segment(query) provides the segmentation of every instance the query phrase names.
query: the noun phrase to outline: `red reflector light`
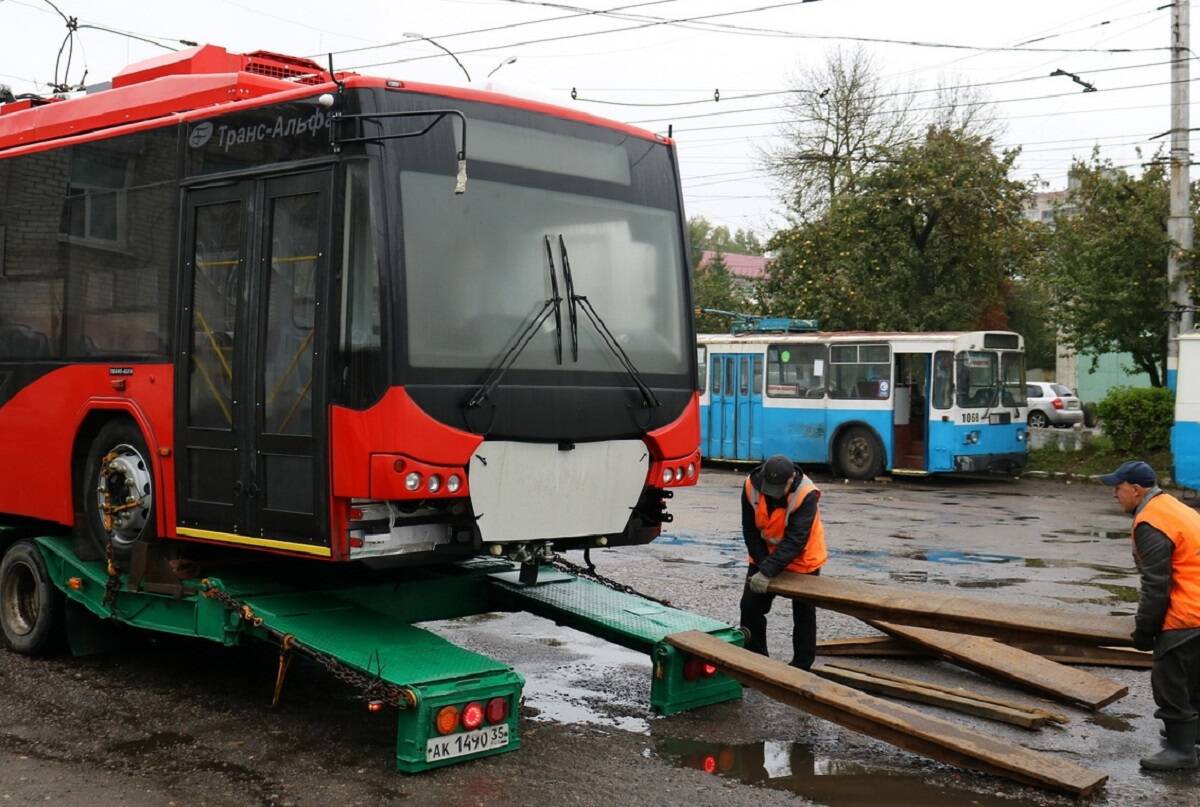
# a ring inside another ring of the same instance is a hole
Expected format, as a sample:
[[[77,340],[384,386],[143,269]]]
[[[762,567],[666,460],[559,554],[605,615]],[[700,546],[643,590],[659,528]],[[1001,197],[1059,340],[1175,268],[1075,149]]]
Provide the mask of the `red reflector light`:
[[[1061,410],[1063,407],[1063,402],[1061,398],[1055,398],[1052,402],[1053,407],[1057,410]]]
[[[360,521],[364,519],[364,513],[362,509],[358,508],[351,508],[349,511],[349,519],[352,521]]]
[[[406,463],[404,459],[396,459],[393,464],[395,472],[400,473],[404,471],[406,467]]]
[[[435,721],[437,730],[439,734],[446,735],[454,732],[458,725],[459,712],[456,706],[444,706],[437,712]]]
[[[486,709],[486,718],[488,723],[493,725],[501,723],[507,719],[508,713],[508,700],[504,697],[494,697],[488,703]]]
[[[471,731],[477,729],[483,724],[484,718],[484,707],[482,703],[478,702],[472,702],[464,706],[461,715],[461,721],[464,729]]]
[[[717,670],[716,666],[710,663],[703,663],[701,667],[701,672],[704,677],[711,677],[716,674]]]
[[[374,700],[367,703],[367,707],[368,711],[372,713],[377,713],[382,711],[384,707],[384,703],[381,701]]]
[[[349,540],[349,544],[351,548],[362,548],[364,545],[364,539],[356,537],[351,537]]]
[[[717,759],[711,754],[705,756],[702,762],[703,770],[707,773],[712,774],[716,772],[717,766]]]

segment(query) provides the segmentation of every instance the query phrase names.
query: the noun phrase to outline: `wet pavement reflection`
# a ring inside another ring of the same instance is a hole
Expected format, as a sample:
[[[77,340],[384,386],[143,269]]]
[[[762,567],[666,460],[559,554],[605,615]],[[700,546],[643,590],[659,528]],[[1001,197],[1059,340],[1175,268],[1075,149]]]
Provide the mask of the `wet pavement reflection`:
[[[918,776],[901,774],[891,770],[850,762],[802,743],[777,741],[730,744],[654,736],[653,753],[674,764],[745,784],[788,791],[823,805],[1012,805],[1011,801],[958,788],[935,785]]]

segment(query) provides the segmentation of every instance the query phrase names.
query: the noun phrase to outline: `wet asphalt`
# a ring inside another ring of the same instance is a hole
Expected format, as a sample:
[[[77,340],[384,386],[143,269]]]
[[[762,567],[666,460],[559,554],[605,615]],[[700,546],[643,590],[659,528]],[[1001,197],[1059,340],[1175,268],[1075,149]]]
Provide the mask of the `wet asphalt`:
[[[351,692],[311,665],[294,666],[280,708],[269,707],[276,655],[268,646],[224,649],[182,639],[126,636],[119,652],[85,658],[30,659],[0,652],[0,804],[185,805],[553,804],[824,805],[895,804],[959,805],[1068,804],[1074,800],[920,758],[747,691],[744,699],[666,718],[649,715],[650,666],[646,657],[526,614],[488,614],[431,626],[450,640],[513,665],[526,679],[519,751],[415,776],[394,773],[395,714],[369,715]],[[936,479],[846,483],[816,474],[831,556],[823,575],[974,596],[999,606],[1014,602],[1130,616],[1136,607],[1137,585],[1125,517],[1104,487],[1048,481]],[[861,666],[1044,705],[1069,714],[1071,724],[1034,732],[919,705],[918,709],[1109,774],[1109,782],[1090,804],[1200,803],[1200,774],[1143,775],[1136,760],[1159,746],[1147,671],[1089,668],[1128,685],[1131,693],[1097,713],[1044,701],[941,662],[859,659]],[[592,553],[600,572],[688,609],[735,624],[744,570],[738,497],[742,475],[733,469],[706,468],[699,486],[677,492],[667,532],[653,545]],[[874,631],[854,618],[818,611],[820,638],[870,635]],[[790,603],[778,599],[769,630],[769,644],[787,658]]]

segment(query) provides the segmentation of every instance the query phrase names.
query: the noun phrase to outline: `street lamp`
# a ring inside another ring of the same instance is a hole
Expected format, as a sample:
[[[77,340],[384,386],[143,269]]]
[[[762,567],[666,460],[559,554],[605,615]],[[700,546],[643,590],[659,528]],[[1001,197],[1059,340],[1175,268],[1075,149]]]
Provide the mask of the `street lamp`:
[[[494,68],[486,75],[488,79],[503,67],[514,63],[518,60],[516,56],[512,56],[503,61]]]
[[[466,76],[468,82],[471,82],[470,74],[462,63],[454,53],[436,41],[422,34],[413,32],[407,32],[402,34],[406,38],[423,40],[428,42],[448,54],[462,70]]]

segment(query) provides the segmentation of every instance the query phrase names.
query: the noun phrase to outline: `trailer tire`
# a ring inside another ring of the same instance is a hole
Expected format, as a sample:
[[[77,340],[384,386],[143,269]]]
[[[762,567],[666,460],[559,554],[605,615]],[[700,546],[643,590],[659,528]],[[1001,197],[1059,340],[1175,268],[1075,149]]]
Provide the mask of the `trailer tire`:
[[[153,468],[145,441],[136,425],[126,419],[112,420],[102,428],[93,441],[85,458],[79,493],[82,499],[77,510],[83,514],[82,533],[104,558],[110,545],[114,559],[120,566],[127,563],[134,545],[153,541],[156,536],[156,518]],[[104,505],[122,509],[111,512],[108,521],[102,509]]]
[[[33,656],[46,654],[55,648],[62,635],[65,601],[63,595],[51,582],[42,554],[33,541],[21,540],[11,546],[0,561],[0,627],[9,646],[17,653]]]
[[[838,439],[836,457],[839,470],[848,478],[859,480],[873,479],[882,473],[884,463],[883,448],[871,430],[863,426],[853,426],[846,430]]]

